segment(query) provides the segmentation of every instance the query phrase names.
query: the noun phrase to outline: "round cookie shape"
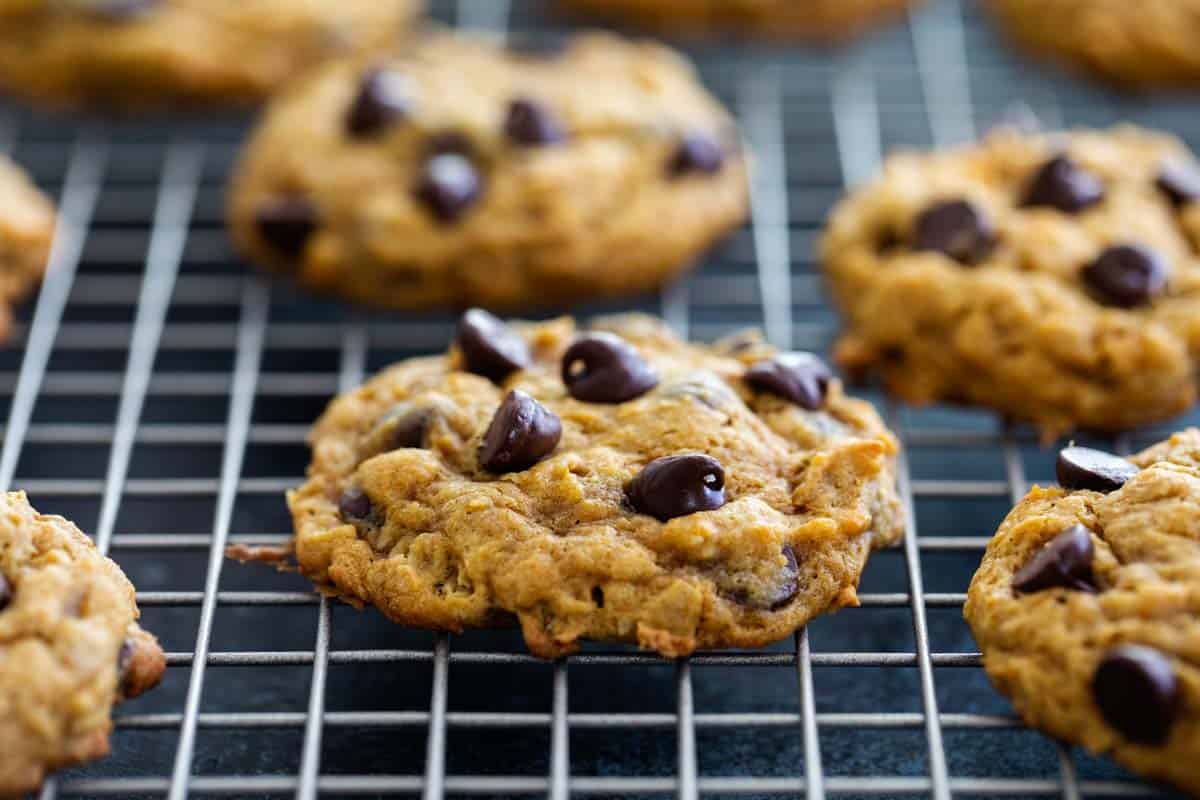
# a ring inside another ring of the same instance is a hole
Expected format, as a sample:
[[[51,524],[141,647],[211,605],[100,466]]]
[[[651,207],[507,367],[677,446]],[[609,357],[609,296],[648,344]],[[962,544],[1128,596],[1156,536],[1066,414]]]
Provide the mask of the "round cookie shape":
[[[507,326],[528,345],[529,362],[496,382],[467,370],[462,350],[401,362],[333,402],[310,434],[313,456],[306,483],[287,497],[295,525],[294,550],[300,569],[318,585],[352,602],[372,604],[398,623],[447,630],[519,623],[531,652],[550,659],[576,650],[580,639],[629,641],[671,657],[707,647],[756,646],[787,636],[817,614],[856,603],[855,587],[871,550],[896,542],[902,534],[902,515],[894,484],[895,441],[869,404],[845,396],[838,380],[829,380],[821,408],[810,409],[746,381],[748,368],[777,354],[754,335],[712,345],[685,344],[655,318],[631,315],[599,319],[587,330],[566,319]],[[600,334],[622,342],[659,376],[656,385],[625,401],[574,398],[562,381],[563,362],[573,343]],[[382,433],[423,408],[422,435],[381,448]]]
[[[56,212],[51,202],[33,185],[22,171],[4,157],[0,155],[0,340],[7,338],[12,322],[11,306],[26,296],[41,278],[46,269],[56,222]]]
[[[923,0],[807,0],[801,3],[790,0],[561,0],[564,6],[583,13],[620,21],[624,21],[672,35],[713,36],[727,34],[784,40],[793,39],[835,42],[850,38],[876,26],[900,18],[906,9],[918,5]]]
[[[1008,697],[1024,722],[1056,738],[1108,755],[1138,773],[1174,784],[1192,794],[1200,792],[1200,775],[1194,767],[1200,755],[1200,512],[1200,430],[1189,429],[1129,459],[1139,469],[1119,486],[1105,491],[1035,487],[1009,514],[990,543],[968,592],[964,613],[983,654],[984,666],[995,688]]]
[[[370,305],[401,308],[455,307],[530,308],[654,290],[679,276],[714,242],[742,222],[747,212],[746,168],[732,117],[702,88],[691,65],[666,47],[600,34],[575,36],[560,52],[532,58],[465,34],[429,33],[378,57],[330,63],[275,98],[244,151],[232,181],[228,218],[235,242],[250,261],[295,278],[304,287]],[[280,239],[262,217],[272,209],[300,202],[310,209],[302,240]]]
[[[848,195],[832,213],[820,246],[824,268],[846,325],[835,352],[842,366],[856,374],[877,370],[890,391],[915,404],[942,401],[989,407],[1015,419],[1034,423],[1049,437],[1080,427],[1114,431],[1169,418],[1195,403],[1200,338],[1200,204],[1186,195],[1194,158],[1180,142],[1169,136],[1129,126],[1035,136],[1003,128],[976,145],[933,153],[901,153],[888,158],[878,179]]]
[[[51,106],[90,107],[134,111],[172,107],[239,105],[259,101],[300,71],[332,57],[379,50],[391,44],[421,10],[421,0],[109,0],[0,0],[0,86],[6,92]]]
[[[134,589],[115,563],[101,555],[87,536],[62,517],[40,514],[30,506],[23,491],[0,494],[0,742],[0,797],[20,796],[37,789],[48,772],[108,755],[112,705],[149,690],[158,683],[165,668],[165,657],[155,638],[137,625],[138,612]]]
[[[1053,60],[1076,71],[1092,75],[1126,88],[1185,87],[1200,84],[1200,54],[1193,45],[1200,33],[1200,0],[1149,0],[1145,3],[1129,3],[1122,0],[988,0],[987,5],[1006,33],[1031,54]]]

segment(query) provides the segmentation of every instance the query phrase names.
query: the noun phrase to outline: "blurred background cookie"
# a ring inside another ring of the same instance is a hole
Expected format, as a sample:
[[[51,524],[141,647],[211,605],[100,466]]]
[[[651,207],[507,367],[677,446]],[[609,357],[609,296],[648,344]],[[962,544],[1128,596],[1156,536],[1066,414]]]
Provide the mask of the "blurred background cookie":
[[[56,215],[51,201],[36,188],[19,168],[0,154],[0,341],[7,337],[11,323],[11,305],[22,299],[41,278],[46,268],[55,226]]]

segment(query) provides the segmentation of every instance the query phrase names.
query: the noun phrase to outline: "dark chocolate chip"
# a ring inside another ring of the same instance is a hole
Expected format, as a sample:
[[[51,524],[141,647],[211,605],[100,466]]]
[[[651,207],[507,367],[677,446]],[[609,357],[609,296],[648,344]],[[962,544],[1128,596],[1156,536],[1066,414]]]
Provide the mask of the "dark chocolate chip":
[[[639,397],[654,388],[658,382],[658,376],[635,348],[618,336],[605,332],[598,332],[579,336],[563,355],[561,371],[563,381],[572,397],[582,401],[604,403],[619,403]]]
[[[360,488],[352,487],[345,490],[339,499],[338,508],[340,516],[345,520],[365,520],[372,514],[372,504],[370,498]]]
[[[479,463],[486,470],[497,473],[521,471],[531,467],[555,449],[561,437],[562,427],[559,418],[530,395],[520,390],[512,390],[503,400],[484,435],[478,454]]]
[[[318,221],[318,215],[315,207],[309,200],[299,197],[284,197],[267,202],[258,208],[255,217],[256,226],[260,236],[272,249],[289,258],[296,258],[301,255],[309,239],[316,229]]]
[[[690,132],[681,138],[668,164],[668,174],[673,177],[680,177],[691,173],[714,174],[720,171],[724,162],[725,154],[722,145],[704,133]]]
[[[982,261],[991,251],[995,243],[995,232],[990,219],[969,202],[961,199],[937,203],[924,210],[915,220],[913,247],[918,250],[926,250],[940,252],[963,264],[971,265]]]
[[[1051,588],[1064,588],[1087,592],[1098,591],[1093,572],[1094,548],[1089,530],[1081,524],[1075,524],[1057,535],[1015,573],[1012,583],[1013,589],[1020,593],[1031,593]]]
[[[626,487],[626,496],[634,509],[664,522],[672,518],[720,508],[725,502],[724,488],[725,478],[723,467],[715,458],[701,454],[689,454],[658,458],[646,465]]]
[[[348,132],[357,137],[368,137],[381,131],[409,113],[411,102],[411,90],[407,78],[399,72],[384,68],[376,68],[368,71],[363,77],[358,91],[347,112],[345,122]]]
[[[777,395],[808,410],[818,410],[824,406],[830,382],[834,375],[822,359],[809,352],[787,352],[753,364],[745,373],[745,381],[755,389]]]
[[[469,309],[460,320],[455,342],[462,354],[467,371],[484,376],[495,382],[500,382],[513,372],[527,367],[531,360],[529,348],[525,340],[492,314],[481,309]]]
[[[786,562],[773,591],[767,599],[769,610],[775,611],[788,604],[799,592],[799,571],[798,564],[794,549],[790,546],[784,546],[782,551]]]
[[[1103,185],[1095,176],[1081,168],[1068,155],[1058,155],[1047,162],[1037,171],[1027,187],[1023,206],[1048,206],[1070,214],[1075,214],[1101,201],[1104,194]]]
[[[545,146],[564,142],[567,138],[566,129],[560,121],[548,108],[534,100],[526,98],[517,98],[510,103],[504,126],[505,133],[511,141],[524,146]]]
[[[1175,159],[1163,163],[1157,176],[1155,185],[1174,205],[1179,206],[1194,202],[1200,198],[1200,169],[1193,163]]]
[[[360,446],[360,457],[364,459],[380,454],[403,448],[421,448],[425,446],[425,438],[433,418],[433,411],[427,407],[415,406],[409,403],[399,403],[379,418],[372,430],[365,436]]]
[[[416,189],[417,197],[440,223],[452,223],[461,218],[479,199],[482,188],[480,176],[469,158],[459,153],[443,152],[432,156],[426,161]]]
[[[127,673],[133,656],[135,651],[135,646],[132,639],[127,638],[123,642],[118,652],[117,661],[118,683],[122,694],[126,694],[126,684],[129,677]]]
[[[1125,459],[1103,451],[1077,446],[1069,446],[1061,451],[1057,458],[1056,473],[1058,481],[1063,488],[1074,490],[1089,490],[1107,493],[1119,489],[1130,479],[1139,472],[1139,468]]]
[[[2,575],[0,575],[0,611],[3,611],[11,603],[14,593],[10,582]]]
[[[1172,664],[1163,654],[1152,648],[1139,645],[1123,645],[1110,650],[1100,662],[1092,681],[1093,694],[1105,720],[1127,739],[1141,744],[1160,745],[1166,741],[1179,710],[1179,686]]]
[[[1133,308],[1148,304],[1166,288],[1168,271],[1164,261],[1153,251],[1139,245],[1116,245],[1106,249],[1096,259],[1082,270],[1081,277],[1103,303],[1122,308]]]

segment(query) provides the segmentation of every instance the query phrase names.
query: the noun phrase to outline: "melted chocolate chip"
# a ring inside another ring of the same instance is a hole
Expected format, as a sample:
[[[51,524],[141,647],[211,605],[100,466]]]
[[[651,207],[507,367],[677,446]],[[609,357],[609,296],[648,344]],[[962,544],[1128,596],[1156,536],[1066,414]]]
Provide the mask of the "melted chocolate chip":
[[[1093,572],[1094,549],[1089,530],[1081,524],[1076,524],[1057,535],[1015,573],[1012,584],[1015,591],[1022,593],[1031,593],[1051,588],[1064,588],[1087,592],[1098,591]]]
[[[723,507],[725,500],[724,490],[725,478],[723,467],[715,458],[701,454],[689,454],[658,458],[646,465],[626,487],[626,496],[635,510],[664,522],[672,518]]]
[[[1155,185],[1174,205],[1179,206],[1194,202],[1200,198],[1200,171],[1195,164],[1176,159],[1164,163],[1161,167],[1159,173],[1156,178]]]
[[[1081,168],[1067,155],[1058,155],[1047,162],[1036,172],[1026,190],[1023,205],[1052,207],[1069,214],[1075,214],[1101,201],[1104,194],[1103,185],[1095,176]]]
[[[293,259],[299,257],[317,226],[318,216],[315,206],[305,198],[297,197],[285,197],[266,202],[257,209],[255,216],[255,224],[261,238],[274,250],[282,255]]]
[[[340,516],[345,520],[365,520],[372,514],[372,504],[370,498],[360,488],[352,487],[344,491],[338,501],[338,508]]]
[[[1153,648],[1137,645],[1122,645],[1108,652],[1100,662],[1092,681],[1093,694],[1105,720],[1126,738],[1134,742],[1151,745],[1162,745],[1168,738],[1179,709],[1179,686],[1172,664],[1163,654]]]
[[[484,376],[495,382],[500,382],[513,372],[527,367],[531,360],[530,352],[525,340],[492,314],[481,309],[470,309],[461,317],[455,342],[462,354],[467,371]]]
[[[401,74],[393,70],[382,68],[377,68],[369,71],[364,75],[358,91],[347,112],[345,123],[349,133],[357,137],[366,137],[376,134],[409,113],[411,101],[411,92],[408,80]]]
[[[1077,446],[1069,446],[1061,451],[1057,459],[1056,468],[1057,479],[1062,487],[1072,490],[1089,490],[1106,493],[1119,489],[1130,479],[1139,472],[1139,467],[1118,456],[1094,449]]]
[[[799,593],[799,571],[798,564],[794,549],[790,546],[784,546],[782,551],[786,562],[773,591],[768,598],[767,608],[773,612],[788,604]]]
[[[582,401],[604,403],[619,403],[639,397],[654,388],[658,382],[657,374],[632,346],[618,336],[603,331],[579,336],[563,355],[561,373],[563,381],[572,397]]]
[[[968,201],[960,199],[941,202],[926,209],[914,220],[914,249],[940,252],[963,264],[971,265],[982,261],[991,251],[995,243],[995,232],[991,222],[986,216]]]
[[[526,98],[516,98],[510,104],[504,126],[505,133],[510,140],[520,145],[531,146],[545,146],[560,143],[568,139],[565,128],[558,118],[547,108],[534,100]]]
[[[0,611],[3,611],[11,603],[14,593],[10,582],[2,575],[0,575]]]
[[[834,376],[825,362],[815,355],[807,352],[787,352],[754,364],[745,373],[745,381],[756,389],[777,395],[808,410],[818,410],[824,406],[830,382]]]
[[[1103,303],[1122,308],[1132,308],[1147,305],[1166,288],[1168,271],[1166,264],[1154,251],[1139,245],[1116,245],[1103,251],[1097,259],[1083,269],[1081,273],[1083,279]]]
[[[714,174],[720,171],[723,165],[725,156],[723,147],[715,140],[703,133],[691,132],[683,136],[677,146],[668,164],[668,174],[673,177],[681,177],[690,173]]]
[[[497,473],[521,471],[531,467],[555,449],[561,437],[562,427],[559,418],[530,395],[520,390],[512,390],[503,400],[484,435],[478,454],[479,463],[486,470]]]
[[[360,447],[360,457],[364,459],[383,453],[404,448],[421,448],[425,446],[425,438],[433,419],[433,411],[428,408],[407,403],[399,403],[383,415],[364,439]]]
[[[476,169],[468,157],[455,152],[443,152],[429,158],[426,162],[416,189],[417,197],[440,223],[448,224],[457,221],[478,201],[482,190],[482,182]]]

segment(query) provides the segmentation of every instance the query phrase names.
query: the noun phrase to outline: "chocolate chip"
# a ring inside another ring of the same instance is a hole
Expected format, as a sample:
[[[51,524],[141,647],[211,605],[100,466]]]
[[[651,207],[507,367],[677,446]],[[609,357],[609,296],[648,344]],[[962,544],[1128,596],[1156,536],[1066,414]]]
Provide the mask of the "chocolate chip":
[[[527,470],[555,449],[561,437],[562,427],[559,418],[530,395],[520,390],[512,390],[503,400],[484,435],[478,454],[479,463],[486,470],[497,473]]]
[[[299,257],[317,226],[318,214],[313,204],[306,199],[298,197],[285,197],[269,201],[258,208],[255,217],[256,227],[260,236],[272,249],[289,258]]]
[[[2,575],[0,575],[0,611],[3,611],[11,603],[14,593],[10,582]]]
[[[403,448],[424,448],[426,434],[433,420],[433,411],[428,408],[407,403],[399,403],[379,418],[375,425],[364,438],[360,446],[360,457],[365,459],[383,453]]]
[[[344,491],[339,499],[338,508],[340,516],[345,520],[365,520],[372,514],[372,504],[370,498],[360,489],[353,486]]]
[[[1178,159],[1174,159],[1163,163],[1156,178],[1155,185],[1174,205],[1178,206],[1193,202],[1200,198],[1200,170],[1192,163]]]
[[[1094,548],[1089,530],[1081,524],[1075,524],[1057,535],[1015,573],[1012,584],[1014,590],[1020,593],[1031,593],[1058,587],[1087,592],[1096,592],[1097,588],[1093,573]]]
[[[1058,481],[1064,488],[1072,490],[1089,490],[1107,493],[1119,489],[1130,479],[1139,472],[1139,467],[1118,456],[1094,449],[1077,446],[1069,446],[1061,451],[1057,459],[1056,472]]]
[[[132,639],[127,638],[123,642],[118,652],[117,661],[118,683],[122,694],[127,694],[126,685],[129,677],[128,672],[131,660],[135,651],[135,646]]]
[[[1024,206],[1048,206],[1070,214],[1077,213],[1101,201],[1104,194],[1103,185],[1095,176],[1081,168],[1067,155],[1058,155],[1047,162],[1037,171],[1027,188],[1023,202]]]
[[[533,100],[525,98],[517,98],[510,103],[504,126],[504,130],[509,139],[518,144],[528,146],[542,146],[560,143],[567,139],[567,134],[563,125],[551,111],[541,104]]]
[[[408,79],[400,73],[386,68],[377,68],[369,71],[363,76],[359,89],[347,112],[345,123],[349,133],[357,137],[367,137],[373,135],[410,113],[411,91]]]
[[[834,376],[823,360],[809,352],[789,352],[777,355],[772,358],[755,363],[745,373],[745,381],[756,389],[777,395],[808,410],[818,410],[824,406],[830,381]]]
[[[424,150],[426,159],[443,154],[457,154],[469,158],[473,157],[475,153],[475,148],[471,140],[463,133],[453,130],[446,130],[433,134],[427,139]]]
[[[724,490],[725,480],[724,470],[717,460],[707,455],[690,454],[658,458],[650,462],[626,487],[626,496],[635,510],[664,522],[672,518],[723,507],[725,500]]]
[[[481,193],[481,180],[472,162],[465,156],[459,153],[445,152],[433,156],[426,161],[415,194],[440,223],[451,223],[457,221],[477,202]]]
[[[790,546],[784,546],[782,550],[786,562],[778,580],[767,599],[766,607],[772,611],[778,610],[788,604],[799,593],[799,571],[798,564],[794,549]]]
[[[525,340],[492,314],[481,309],[469,309],[460,320],[455,341],[462,354],[467,371],[484,376],[495,382],[501,381],[513,372],[527,367],[531,360],[530,352]]]
[[[680,177],[691,173],[714,174],[720,171],[724,162],[724,150],[720,144],[708,136],[698,132],[690,132],[681,138],[668,164],[668,174],[673,177]]]
[[[938,203],[924,210],[915,220],[913,247],[918,250],[926,250],[940,252],[963,264],[975,264],[987,257],[995,243],[995,233],[991,221],[967,200],[959,199]]]
[[[603,331],[579,336],[563,355],[561,372],[563,381],[572,397],[582,401],[604,403],[619,403],[639,397],[654,388],[658,382],[657,374],[632,346],[618,336]]]
[[[1124,308],[1132,308],[1148,304],[1166,288],[1168,270],[1164,261],[1153,251],[1139,245],[1116,245],[1103,251],[1098,258],[1082,270],[1081,277],[1104,304]]]
[[[1169,738],[1170,730],[1179,710],[1179,685],[1171,662],[1158,650],[1139,645],[1123,645],[1110,650],[1100,662],[1092,681],[1093,694],[1103,716],[1108,723],[1126,738],[1134,742],[1151,745],[1161,745]]]

